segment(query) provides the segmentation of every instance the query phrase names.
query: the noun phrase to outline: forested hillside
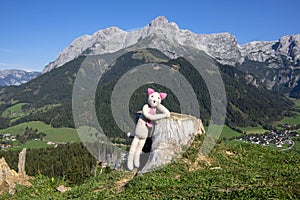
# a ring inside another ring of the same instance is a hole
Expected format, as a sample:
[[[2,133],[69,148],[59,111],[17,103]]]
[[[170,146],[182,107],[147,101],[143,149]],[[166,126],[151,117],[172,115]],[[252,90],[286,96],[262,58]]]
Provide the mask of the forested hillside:
[[[3,128],[16,125],[23,122],[34,121],[41,121],[54,127],[74,127],[72,116],[71,102],[73,85],[78,70],[85,57],[82,56],[67,63],[63,66],[46,73],[31,81],[18,87],[9,87],[1,89],[0,99],[1,103],[0,108],[0,126]],[[123,135],[114,123],[110,109],[110,100],[112,89],[120,77],[129,70],[139,65],[147,63],[158,63],[166,65],[173,68],[181,73],[189,82],[192,86],[194,90],[199,102],[201,118],[207,124],[210,119],[210,97],[205,83],[202,78],[192,65],[183,58],[171,59],[166,56],[156,49],[143,49],[129,52],[116,59],[112,67],[111,65],[100,80],[96,94],[96,105],[99,121],[107,133],[112,137],[119,137]],[[292,107],[293,103],[281,95],[267,90],[258,83],[254,84],[245,78],[249,75],[233,67],[218,64],[225,86],[228,104],[226,124],[232,127],[238,126],[261,125],[267,124],[280,119],[289,114],[288,110]],[[135,92],[131,98],[130,107],[130,112],[133,118],[135,112],[140,110],[146,99],[146,87],[151,86],[157,90],[166,91],[169,95],[164,104],[172,111],[179,112],[179,105],[178,101],[171,91],[164,87],[156,84],[142,86]],[[14,117],[2,114],[13,106],[22,103],[22,109],[19,114]],[[204,52],[198,56],[208,57]]]

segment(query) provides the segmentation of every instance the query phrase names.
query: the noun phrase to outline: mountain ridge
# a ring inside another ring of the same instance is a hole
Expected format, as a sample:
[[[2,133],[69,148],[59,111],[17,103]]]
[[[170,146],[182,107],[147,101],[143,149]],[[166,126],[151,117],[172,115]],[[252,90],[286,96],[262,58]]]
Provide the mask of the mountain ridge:
[[[34,78],[35,78],[41,74],[41,72],[32,71],[28,71],[16,69],[6,69],[4,70],[0,70],[0,86],[8,86],[13,85],[17,86],[25,83],[29,81]]]
[[[140,29],[127,32],[117,27],[111,27],[100,30],[91,35],[84,35],[76,39],[58,55],[57,59],[45,66],[43,73],[50,71],[55,68],[57,68],[81,55],[99,55],[107,53],[112,53],[138,44],[144,40],[151,38],[151,42],[149,42],[148,47],[158,49],[163,53],[173,59],[183,56],[180,51],[169,46],[185,46],[194,48],[205,52],[221,64],[233,66],[247,73],[250,72],[258,78],[268,89],[278,91],[288,95],[297,85],[300,78],[300,34],[284,36],[275,41],[253,41],[242,45],[238,44],[236,37],[228,32],[208,34],[197,34],[191,31],[180,29],[176,23],[170,22],[163,16],[159,16],[144,27]],[[251,69],[257,67],[256,65],[249,65],[249,63],[257,62],[263,69],[264,73],[262,76],[260,69],[257,70]]]
[[[44,68],[43,72],[46,72],[65,63],[70,59],[73,59],[83,53],[90,48],[99,50],[98,52],[94,51],[95,54],[111,53],[121,49],[119,48],[125,48],[137,43],[140,40],[153,34],[166,33],[171,33],[164,38],[170,37],[173,40],[177,40],[180,45],[192,46],[199,50],[202,50],[216,59],[222,64],[234,65],[238,63],[242,63],[247,58],[251,60],[263,62],[267,60],[270,56],[273,57],[279,54],[285,55],[292,54],[289,58],[292,62],[297,63],[300,59],[300,53],[298,52],[300,40],[300,34],[283,36],[277,40],[271,41],[253,41],[240,45],[235,36],[227,32],[204,34],[197,34],[188,30],[180,29],[176,23],[170,22],[163,16],[159,16],[143,28],[127,32],[117,27],[111,27],[97,31],[91,35],[86,34],[77,38],[58,55],[57,59],[50,63]],[[106,42],[112,38],[116,39],[115,35],[118,35],[120,39],[125,41],[117,48],[109,46]],[[237,55],[231,55],[231,61],[223,56],[228,53],[235,54]],[[99,51],[101,47],[105,48],[103,52]],[[259,56],[254,56],[253,53],[259,53]],[[217,45],[224,45],[219,48],[217,48]],[[176,32],[172,34],[170,31]],[[206,44],[209,40],[210,44]],[[73,54],[69,53],[73,50]],[[70,58],[66,55],[70,54]],[[192,44],[193,41],[196,44]]]

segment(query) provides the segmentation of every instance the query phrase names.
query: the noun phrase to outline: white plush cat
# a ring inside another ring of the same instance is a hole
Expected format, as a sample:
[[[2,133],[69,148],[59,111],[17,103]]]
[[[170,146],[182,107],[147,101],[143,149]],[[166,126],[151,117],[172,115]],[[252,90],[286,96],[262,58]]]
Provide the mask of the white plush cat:
[[[168,109],[161,104],[161,100],[165,99],[167,95],[166,93],[159,93],[150,88],[148,88],[148,104],[143,105],[142,114],[141,116],[138,120],[137,125],[136,123],[135,135],[130,148],[128,156],[127,166],[129,170],[133,170],[134,166],[139,169],[140,163],[140,155],[142,151],[144,145],[149,132],[152,129],[153,125],[151,121],[153,120],[157,120],[162,119],[168,117],[170,117],[170,113]],[[158,114],[156,113],[157,109],[160,113]]]

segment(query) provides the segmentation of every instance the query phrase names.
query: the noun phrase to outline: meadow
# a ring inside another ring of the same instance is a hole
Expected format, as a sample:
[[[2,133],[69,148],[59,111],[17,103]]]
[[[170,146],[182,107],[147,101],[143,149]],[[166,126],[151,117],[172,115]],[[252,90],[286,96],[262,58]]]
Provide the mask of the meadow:
[[[23,134],[25,130],[26,127],[34,129],[36,129],[40,132],[42,132],[46,134],[46,135],[43,139],[43,141],[28,141],[25,145],[19,146],[17,147],[19,148],[27,147],[28,148],[35,148],[48,147],[47,143],[48,141],[56,143],[69,142],[80,142],[80,139],[77,133],[76,129],[70,128],[54,128],[51,126],[39,121],[30,121],[32,122],[27,122],[16,125],[2,130],[0,130],[0,134],[4,134],[8,133],[14,136],[16,136],[19,134]]]

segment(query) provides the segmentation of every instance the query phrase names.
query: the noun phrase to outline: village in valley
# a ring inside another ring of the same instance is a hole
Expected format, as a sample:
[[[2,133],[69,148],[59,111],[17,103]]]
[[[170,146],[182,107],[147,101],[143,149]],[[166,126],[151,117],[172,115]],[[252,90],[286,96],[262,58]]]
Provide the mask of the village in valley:
[[[294,125],[285,124],[281,125],[280,129],[273,129],[264,133],[244,134],[243,136],[237,137],[232,138],[231,140],[241,141],[248,142],[254,144],[259,144],[265,146],[270,146],[274,147],[279,148],[282,150],[286,150],[293,149],[297,141],[300,142],[300,134],[296,131],[300,129],[300,125]]]
[[[12,146],[13,141],[16,141],[16,137],[11,135],[12,134],[7,133],[5,134],[0,134],[0,149],[2,149],[11,148]]]
[[[24,146],[26,142],[31,141],[44,141],[46,145],[45,147],[48,146],[52,146],[57,147],[57,145],[61,144],[65,144],[68,142],[55,142],[49,141],[45,139],[46,134],[42,132],[40,132],[36,129],[28,128],[30,127],[25,127],[25,132],[17,135],[9,133],[0,134],[0,150],[5,150],[10,148],[14,148]]]

